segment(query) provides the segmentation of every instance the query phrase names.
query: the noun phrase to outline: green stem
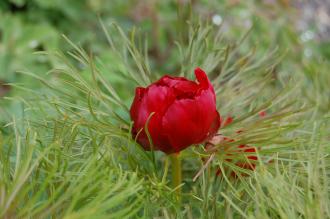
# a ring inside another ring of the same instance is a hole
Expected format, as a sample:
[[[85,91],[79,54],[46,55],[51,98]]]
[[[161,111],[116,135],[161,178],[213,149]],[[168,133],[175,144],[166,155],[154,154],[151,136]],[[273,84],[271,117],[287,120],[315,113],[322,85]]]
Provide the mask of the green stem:
[[[181,198],[181,188],[180,186],[182,181],[181,164],[180,155],[179,153],[175,153],[171,155],[172,173],[172,178],[173,188],[176,189],[175,191],[177,195],[178,200],[182,199]]]

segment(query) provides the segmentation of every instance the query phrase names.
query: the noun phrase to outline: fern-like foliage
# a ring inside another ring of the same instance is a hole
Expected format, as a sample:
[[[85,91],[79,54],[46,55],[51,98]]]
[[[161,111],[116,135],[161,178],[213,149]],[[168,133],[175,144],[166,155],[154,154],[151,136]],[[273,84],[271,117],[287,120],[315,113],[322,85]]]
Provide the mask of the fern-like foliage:
[[[22,87],[31,93],[21,99],[30,118],[19,122],[23,127],[18,129],[15,121],[11,125],[16,132],[14,140],[1,141],[0,216],[7,218],[16,217],[47,218],[51,217],[68,218],[251,218],[290,218],[308,217],[315,214],[329,217],[329,207],[322,206],[328,196],[329,145],[323,141],[327,126],[317,123],[312,127],[302,119],[314,114],[311,104],[303,100],[298,101],[302,81],[284,74],[275,80],[274,71],[283,57],[276,49],[270,50],[263,57],[257,56],[253,47],[248,53],[241,49],[249,33],[244,34],[236,43],[228,39],[223,33],[205,21],[190,21],[179,34],[174,47],[169,51],[170,69],[177,70],[172,74],[190,77],[194,68],[199,65],[209,74],[216,91],[219,111],[223,119],[233,116],[234,122],[220,128],[218,135],[234,141],[220,141],[208,148],[203,145],[197,145],[182,152],[183,166],[183,196],[181,202],[177,200],[168,179],[169,171],[168,159],[161,152],[146,152],[132,139],[130,131],[132,124],[129,117],[129,109],[135,86],[145,86],[166,72],[160,72],[157,61],[149,57],[147,42],[135,28],[128,34],[116,24],[101,24],[110,46],[107,57],[95,55],[86,51],[66,38],[73,49],[67,53],[58,51],[48,55],[62,64],[43,77],[27,72],[22,72],[43,83],[42,92]],[[249,153],[240,153],[237,149],[239,145],[247,145],[256,149],[257,160],[248,160]],[[237,162],[253,163],[256,167],[255,171],[237,166]],[[264,118],[257,115],[260,111],[268,112]],[[289,199],[277,199],[278,194]],[[229,176],[234,172],[237,178]],[[220,170],[223,175],[216,174]]]

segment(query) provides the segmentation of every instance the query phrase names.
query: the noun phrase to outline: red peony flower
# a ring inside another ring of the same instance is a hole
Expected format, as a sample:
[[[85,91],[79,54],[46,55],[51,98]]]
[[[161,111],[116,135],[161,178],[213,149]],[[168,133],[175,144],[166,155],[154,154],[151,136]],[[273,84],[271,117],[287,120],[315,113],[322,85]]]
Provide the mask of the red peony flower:
[[[177,77],[165,76],[145,88],[140,87],[136,88],[135,97],[130,110],[130,114],[131,118],[134,122],[132,130],[133,137],[147,150],[151,149],[150,143],[144,128],[149,118],[148,128],[151,138],[154,150],[160,150],[168,154],[178,152],[188,147],[193,144],[201,143],[213,137],[220,126],[220,116],[216,109],[216,99],[213,87],[204,71],[197,67],[194,72],[198,82],[190,81],[183,77]]]

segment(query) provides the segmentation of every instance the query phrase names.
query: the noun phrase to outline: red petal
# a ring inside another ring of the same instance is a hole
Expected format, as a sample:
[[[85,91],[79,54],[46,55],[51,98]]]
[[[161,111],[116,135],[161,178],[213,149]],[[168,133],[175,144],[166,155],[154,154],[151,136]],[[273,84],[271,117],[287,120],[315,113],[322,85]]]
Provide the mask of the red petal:
[[[157,85],[170,87],[174,87],[177,83],[182,82],[192,82],[187,79],[183,77],[174,77],[167,75],[165,75],[156,82],[154,83]]]
[[[252,147],[245,145],[241,145],[238,147],[245,150],[242,151],[249,153],[256,153],[256,149],[253,147]],[[258,157],[254,155],[250,155],[252,156],[247,156],[248,159],[253,160],[258,160]]]
[[[168,137],[170,141],[176,152],[180,151],[189,146],[195,144],[203,142],[207,137],[210,131],[214,132],[215,128],[218,128],[217,122],[214,126],[214,121],[218,118],[219,114],[217,113],[213,94],[207,90],[202,92],[200,96],[196,97],[194,100],[188,99],[176,100],[168,109],[163,118],[163,131]]]
[[[267,115],[266,111],[262,111],[258,113],[260,117],[265,117]]]
[[[141,87],[137,87],[135,90],[135,97],[133,101],[132,105],[130,109],[130,115],[132,120],[136,123],[136,121],[139,117],[139,113],[141,104],[143,100],[142,97],[143,99],[144,94],[146,89]]]
[[[211,85],[211,84],[206,74],[202,69],[198,67],[199,68],[196,68],[194,72],[197,80],[203,89],[208,89],[210,86],[213,93],[214,93],[213,87],[209,85]]]
[[[176,77],[164,76],[157,82],[156,83],[156,84],[173,88],[174,91],[176,96],[177,96],[177,99],[192,98],[195,96],[196,96],[196,92],[198,91],[199,87],[197,83],[193,81],[190,81],[182,77]]]
[[[152,138],[155,149],[168,147],[168,141],[165,137],[161,135],[161,129],[162,117],[168,108],[175,99],[173,92],[170,88],[159,86],[153,85],[143,91],[144,94],[142,99],[140,94],[141,90],[139,89],[135,98],[132,105],[130,113],[131,113],[131,117],[134,122],[133,129],[133,136],[135,137],[138,132],[142,129],[144,129],[145,124],[153,111],[154,113],[149,122],[148,130]],[[145,131],[142,131],[138,137],[138,142],[146,149],[150,149],[150,145]]]
[[[216,110],[216,115],[210,128],[207,138],[207,140],[210,140],[217,132],[220,127],[221,123],[221,119],[220,115]]]
[[[225,120],[222,126],[223,127],[232,123],[233,121],[233,117],[229,116],[225,119]]]

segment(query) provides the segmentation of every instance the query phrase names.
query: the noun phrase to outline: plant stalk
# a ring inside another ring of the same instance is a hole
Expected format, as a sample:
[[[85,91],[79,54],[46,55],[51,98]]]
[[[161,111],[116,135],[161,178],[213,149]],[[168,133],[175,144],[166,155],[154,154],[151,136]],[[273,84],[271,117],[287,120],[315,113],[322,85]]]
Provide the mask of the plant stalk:
[[[175,190],[177,197],[178,200],[181,200],[181,187],[180,187],[182,180],[181,162],[180,155],[179,153],[175,153],[171,155],[172,174],[172,181],[173,187]]]

